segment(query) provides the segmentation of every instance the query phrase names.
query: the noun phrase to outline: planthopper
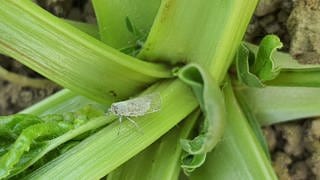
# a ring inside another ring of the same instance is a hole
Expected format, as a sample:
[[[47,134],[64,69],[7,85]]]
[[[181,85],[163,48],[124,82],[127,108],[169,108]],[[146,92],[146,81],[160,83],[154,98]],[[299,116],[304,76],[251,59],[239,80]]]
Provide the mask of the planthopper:
[[[161,108],[161,97],[159,92],[154,92],[156,93],[153,93],[134,98],[127,100],[113,103],[109,109],[108,108],[108,112],[113,114],[119,117],[120,124],[122,122],[122,118],[125,117],[137,127],[139,127],[138,126],[135,121],[130,118],[135,117],[143,116],[147,114],[156,112],[160,110]]]

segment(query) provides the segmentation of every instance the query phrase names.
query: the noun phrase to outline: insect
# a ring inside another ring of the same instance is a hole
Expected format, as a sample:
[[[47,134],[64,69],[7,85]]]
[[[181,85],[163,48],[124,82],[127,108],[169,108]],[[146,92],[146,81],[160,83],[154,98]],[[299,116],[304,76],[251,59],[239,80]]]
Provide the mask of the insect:
[[[118,116],[119,118],[120,123],[122,122],[122,118],[125,117],[137,127],[139,127],[138,126],[135,121],[130,118],[135,117],[143,116],[147,114],[156,112],[160,110],[161,106],[161,98],[160,93],[153,93],[151,94],[150,94],[135,98],[124,101],[117,102],[112,104],[108,111],[108,112],[113,113],[113,114]]]

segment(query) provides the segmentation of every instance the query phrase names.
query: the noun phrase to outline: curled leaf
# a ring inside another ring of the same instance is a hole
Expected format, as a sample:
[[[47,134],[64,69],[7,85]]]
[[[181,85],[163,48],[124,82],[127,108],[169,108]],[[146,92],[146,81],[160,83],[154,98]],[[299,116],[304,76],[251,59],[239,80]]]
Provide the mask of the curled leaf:
[[[278,76],[280,72],[280,68],[277,64],[272,57],[277,48],[281,48],[282,44],[280,40],[277,36],[273,35],[268,35],[263,38],[260,44],[259,48],[256,55],[243,44],[240,45],[236,58],[236,62],[238,78],[241,82],[249,86],[254,87],[263,87],[265,81],[268,81],[274,79]]]
[[[253,62],[254,63],[255,56],[253,52],[248,49],[244,44],[240,44],[238,51],[236,55],[236,63],[237,73],[239,81],[251,87],[262,87],[264,86],[260,79],[254,74],[250,72],[250,64],[251,66]]]
[[[218,83],[201,67],[195,64],[189,64],[181,69],[178,74],[178,76],[180,79],[191,87],[198,101],[199,101],[200,107],[204,114],[204,122],[201,128],[200,134],[192,140],[181,139],[181,145],[184,151],[185,151],[191,155],[197,155],[192,158],[198,159],[200,155],[204,159],[206,153],[211,151],[219,141],[223,135],[225,123],[226,113],[223,95],[220,88]],[[183,160],[183,163],[182,167],[199,167],[204,161],[195,160],[190,162]],[[187,155],[186,157],[192,157]],[[188,165],[184,163],[188,162]],[[190,171],[190,168],[186,168]]]
[[[259,78],[263,81],[271,80],[275,78],[280,72],[280,68],[275,66],[275,63],[272,57],[273,54],[277,49],[282,47],[283,45],[278,37],[274,35],[268,35],[263,38],[263,39],[260,44],[255,62],[252,71],[253,69],[254,74],[258,75]]]
[[[181,167],[183,168],[185,174],[188,175],[192,172],[197,168],[201,166],[205,161],[206,157],[206,153],[202,154],[197,154],[193,155],[189,154],[184,154],[182,157],[182,163]]]

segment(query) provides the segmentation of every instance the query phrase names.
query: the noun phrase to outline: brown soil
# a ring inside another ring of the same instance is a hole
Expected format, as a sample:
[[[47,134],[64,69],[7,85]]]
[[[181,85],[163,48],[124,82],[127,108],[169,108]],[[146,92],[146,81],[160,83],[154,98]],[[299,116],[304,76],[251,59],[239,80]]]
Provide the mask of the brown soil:
[[[257,44],[265,34],[275,34],[279,36],[284,44],[283,51],[289,51],[301,61],[307,63],[319,62],[320,48],[320,0],[299,0],[294,3],[290,0],[261,0],[247,31],[246,40]],[[320,179],[320,119],[309,120],[311,119],[270,126],[263,129],[268,142],[272,158],[274,168],[279,178],[285,180],[290,179],[294,180],[313,179]],[[4,78],[0,79],[0,115],[13,114],[37,102],[58,90],[58,86],[45,80],[40,85],[31,81],[44,78],[8,57],[0,56],[0,65],[13,73],[29,78],[28,83],[22,82],[14,78],[10,79]],[[94,23],[95,19],[91,4],[84,0],[79,1],[49,0],[43,1],[37,0],[41,6],[57,16],[77,20]]]

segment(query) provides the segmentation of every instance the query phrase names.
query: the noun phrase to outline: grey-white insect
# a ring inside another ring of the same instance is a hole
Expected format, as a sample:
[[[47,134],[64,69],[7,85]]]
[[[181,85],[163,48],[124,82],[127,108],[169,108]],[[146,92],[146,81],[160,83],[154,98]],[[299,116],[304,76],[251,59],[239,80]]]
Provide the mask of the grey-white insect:
[[[131,117],[136,117],[143,116],[147,114],[156,112],[160,110],[161,106],[161,98],[160,93],[154,93],[150,94],[131,99],[124,101],[117,102],[112,104],[108,111],[108,112],[112,113],[117,116],[119,116],[119,121],[122,122],[122,118],[124,117],[128,119],[130,121],[136,126],[137,126],[136,122],[131,119]]]

